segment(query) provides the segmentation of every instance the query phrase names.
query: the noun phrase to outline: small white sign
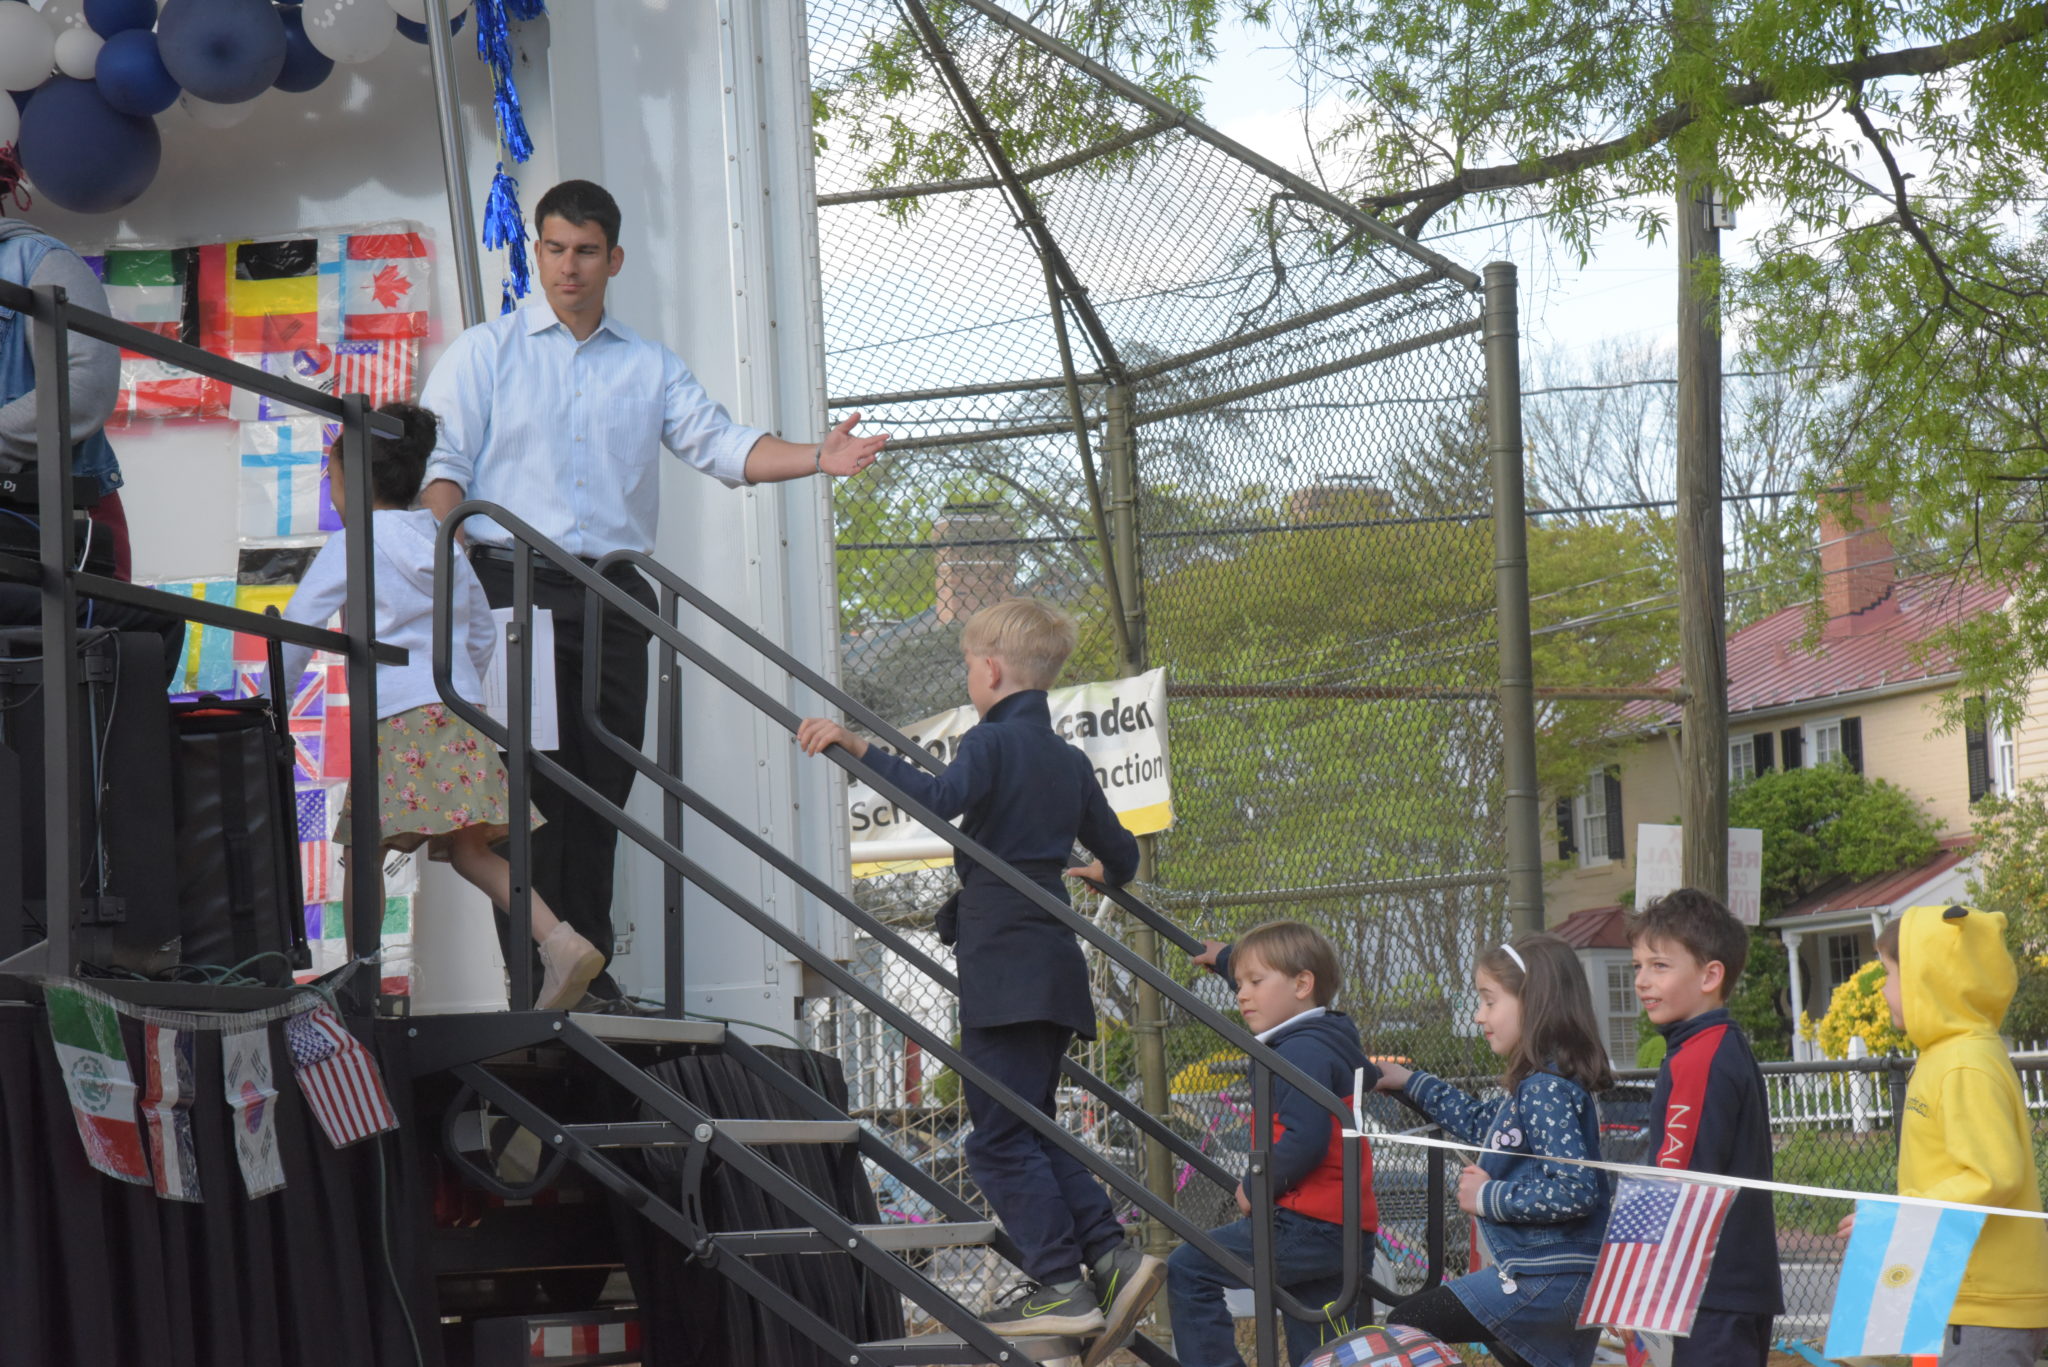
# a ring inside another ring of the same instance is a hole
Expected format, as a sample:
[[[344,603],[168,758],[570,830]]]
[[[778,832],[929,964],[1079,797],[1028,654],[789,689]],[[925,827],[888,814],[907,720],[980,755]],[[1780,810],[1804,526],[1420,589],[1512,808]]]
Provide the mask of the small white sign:
[[[1644,824],[1637,825],[1635,905],[1639,909],[1683,886],[1683,828],[1675,824]],[[1753,926],[1760,924],[1762,849],[1762,831],[1752,828],[1730,828],[1728,835],[1729,911],[1742,923]]]
[[[531,650],[531,745],[536,751],[553,751],[559,747],[555,643],[551,610],[538,608],[533,611]],[[494,720],[510,729],[507,662],[508,657],[507,634],[514,609],[504,606],[491,612],[498,629],[497,646],[483,680],[485,695],[482,709]]]
[[[1763,834],[1759,828],[1730,828],[1729,834],[1728,874],[1729,890],[1728,908],[1738,920],[1749,926],[1760,925],[1763,848]]]

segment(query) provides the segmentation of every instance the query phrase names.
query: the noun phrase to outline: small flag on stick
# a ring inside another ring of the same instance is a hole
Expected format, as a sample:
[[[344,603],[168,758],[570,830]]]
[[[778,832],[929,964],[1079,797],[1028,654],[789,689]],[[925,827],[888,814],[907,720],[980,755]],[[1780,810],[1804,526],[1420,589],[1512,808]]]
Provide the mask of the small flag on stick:
[[[1735,1193],[1732,1188],[1677,1179],[1653,1179],[1621,1177],[1591,1286],[1577,1322],[1581,1327],[1600,1326],[1688,1336],[1725,1217]]]
[[[1829,1358],[1940,1354],[1943,1334],[1972,1250],[1986,1217],[1983,1213],[1871,1200],[1858,1200],[1854,1227],[1843,1258],[1824,1351]]]

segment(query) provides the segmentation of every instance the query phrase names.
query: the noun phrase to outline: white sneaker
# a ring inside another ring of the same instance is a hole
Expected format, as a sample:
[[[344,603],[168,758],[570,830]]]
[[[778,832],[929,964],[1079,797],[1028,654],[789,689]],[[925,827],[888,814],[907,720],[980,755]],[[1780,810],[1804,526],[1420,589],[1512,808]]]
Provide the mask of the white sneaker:
[[[603,970],[605,959],[598,949],[566,922],[560,922],[539,945],[539,954],[545,970],[534,1009],[545,1010],[567,1009],[581,1000],[590,982]]]

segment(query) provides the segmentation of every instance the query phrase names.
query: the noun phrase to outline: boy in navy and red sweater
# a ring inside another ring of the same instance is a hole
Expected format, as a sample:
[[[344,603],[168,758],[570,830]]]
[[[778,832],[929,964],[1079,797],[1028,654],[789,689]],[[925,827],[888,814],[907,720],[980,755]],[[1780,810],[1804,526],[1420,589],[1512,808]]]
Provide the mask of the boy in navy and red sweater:
[[[1749,1042],[1724,1005],[1746,962],[1750,933],[1719,902],[1697,890],[1681,889],[1651,903],[1629,921],[1638,999],[1668,1044],[1653,1094],[1650,1163],[1660,1167],[1770,1180],[1774,1165],[1765,1085]],[[1740,1190],[1727,1216],[1691,1334],[1674,1341],[1673,1367],[1763,1367],[1769,1357],[1774,1316],[1784,1311],[1773,1208],[1767,1192]]]
[[[1273,1135],[1269,1157],[1275,1205],[1273,1230],[1278,1281],[1299,1301],[1325,1310],[1321,1322],[1285,1319],[1289,1362],[1300,1362],[1322,1344],[1352,1330],[1351,1322],[1331,1305],[1341,1289],[1343,1248],[1352,1226],[1363,1230],[1361,1276],[1371,1272],[1377,1222],[1368,1145],[1359,1140],[1360,1194],[1357,1209],[1347,1213],[1343,1201],[1344,1123],[1292,1086],[1276,1077],[1273,1087]],[[1246,1027],[1290,1062],[1349,1103],[1360,1068],[1370,1089],[1381,1075],[1364,1053],[1351,1017],[1330,1007],[1342,982],[1335,949],[1321,933],[1299,922],[1275,921],[1254,928],[1233,946],[1210,941],[1197,960],[1231,983]],[[1243,1367],[1224,1291],[1245,1285],[1192,1245],[1183,1245],[1169,1257],[1167,1273],[1175,1351],[1183,1367]],[[1250,1262],[1252,1226],[1249,1217],[1211,1231],[1218,1244]],[[1242,1215],[1253,1213],[1242,1183],[1235,1196]]]

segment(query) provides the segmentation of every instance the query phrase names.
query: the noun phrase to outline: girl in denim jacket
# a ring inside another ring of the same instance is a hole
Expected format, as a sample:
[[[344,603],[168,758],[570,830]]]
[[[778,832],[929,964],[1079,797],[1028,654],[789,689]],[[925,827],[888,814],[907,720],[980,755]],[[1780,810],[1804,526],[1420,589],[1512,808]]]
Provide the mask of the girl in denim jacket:
[[[1378,1089],[1396,1092],[1453,1136],[1486,1150],[1479,1163],[1464,1167],[1458,1185],[1458,1206],[1474,1217],[1488,1266],[1401,1302],[1388,1313],[1388,1322],[1419,1328],[1448,1343],[1487,1343],[1504,1367],[1589,1367],[1597,1347],[1598,1330],[1575,1327],[1605,1229],[1611,1192],[1598,1170],[1542,1161],[1544,1157],[1599,1158],[1599,1125],[1593,1094],[1613,1084],[1594,1021],[1585,974],[1571,946],[1552,934],[1530,934],[1482,954],[1473,975],[1480,1002],[1474,1018],[1493,1051],[1507,1060],[1502,1099],[1481,1101],[1430,1074],[1385,1064]]]

